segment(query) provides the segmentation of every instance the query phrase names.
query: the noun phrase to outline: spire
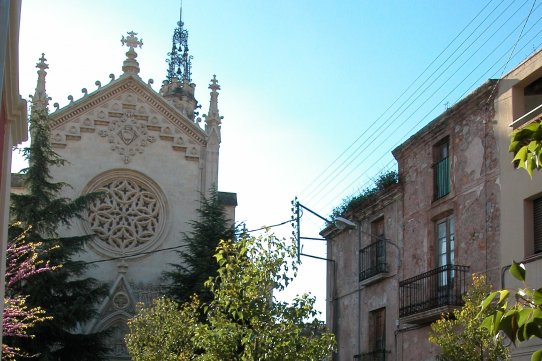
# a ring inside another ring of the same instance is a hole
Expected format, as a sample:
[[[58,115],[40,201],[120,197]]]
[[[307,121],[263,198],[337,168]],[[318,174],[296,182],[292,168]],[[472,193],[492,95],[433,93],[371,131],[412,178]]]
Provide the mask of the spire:
[[[131,31],[127,33],[127,37],[122,36],[121,43],[129,47],[129,49],[126,53],[127,59],[124,61],[122,69],[125,74],[132,74],[136,75],[140,72],[139,63],[135,59],[137,58],[137,54],[134,49],[143,45],[143,39],[138,39],[137,33]]]
[[[207,115],[207,121],[208,123],[210,118],[218,120],[219,125],[220,124],[220,120],[221,118],[219,114],[218,105],[218,90],[220,90],[221,89],[216,78],[216,75],[213,75],[213,78],[211,79],[211,83],[208,88],[212,90],[210,94],[211,98],[210,102],[209,111]]]
[[[208,114],[204,116],[206,125],[205,129],[208,135],[214,130],[217,132],[218,142],[220,142],[220,127],[222,118],[219,114],[218,105],[218,90],[221,89],[216,78],[216,75],[214,75],[208,88],[211,89],[210,96],[210,102]]]
[[[46,82],[45,78],[47,73],[45,70],[49,68],[46,62],[47,60],[44,56],[43,52],[41,57],[36,65],[39,70],[37,71],[38,77],[37,83],[34,95],[31,96],[32,100],[32,111],[44,110],[47,111],[48,103],[50,98],[46,95]]]
[[[172,40],[172,50],[167,54],[170,58],[165,61],[169,64],[167,72],[166,82],[171,83],[176,79],[182,82],[191,83],[191,62],[193,58],[189,53],[188,44],[188,31],[183,28],[184,24],[182,20],[182,3],[181,1],[179,21],[177,23],[177,28],[175,28]]]

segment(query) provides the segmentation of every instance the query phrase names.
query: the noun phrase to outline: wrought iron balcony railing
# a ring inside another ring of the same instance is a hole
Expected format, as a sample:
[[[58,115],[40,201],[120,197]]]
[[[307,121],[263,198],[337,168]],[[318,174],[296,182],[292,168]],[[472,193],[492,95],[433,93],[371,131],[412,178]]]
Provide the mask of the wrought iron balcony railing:
[[[469,266],[453,265],[445,265],[400,282],[399,284],[400,292],[400,317],[404,317],[446,306],[463,306],[463,301],[462,296],[466,289]]]
[[[389,266],[387,259],[386,240],[379,240],[364,248],[359,251],[359,265],[360,263],[359,278],[360,282],[379,274],[389,272]]]

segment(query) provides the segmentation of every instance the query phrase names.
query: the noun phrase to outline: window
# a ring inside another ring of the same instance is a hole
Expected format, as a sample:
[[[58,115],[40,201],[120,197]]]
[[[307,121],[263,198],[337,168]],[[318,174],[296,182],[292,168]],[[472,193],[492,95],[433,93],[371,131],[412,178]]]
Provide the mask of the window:
[[[542,197],[533,200],[533,225],[534,247],[534,253],[538,253],[542,252]]]
[[[450,176],[449,153],[449,143],[447,138],[436,146],[434,151],[435,155],[434,176],[434,181],[435,199],[439,199],[447,195],[450,191]]]
[[[454,239],[454,220],[453,216],[449,216],[436,222],[436,239],[437,261],[437,268],[455,264]],[[450,272],[440,272],[439,283],[440,286],[446,286],[448,283],[454,276],[453,270],[451,268]]]
[[[370,339],[369,341],[374,355],[378,357],[373,358],[379,360],[378,356],[380,353],[384,356],[385,344],[385,308],[381,308],[370,312]]]

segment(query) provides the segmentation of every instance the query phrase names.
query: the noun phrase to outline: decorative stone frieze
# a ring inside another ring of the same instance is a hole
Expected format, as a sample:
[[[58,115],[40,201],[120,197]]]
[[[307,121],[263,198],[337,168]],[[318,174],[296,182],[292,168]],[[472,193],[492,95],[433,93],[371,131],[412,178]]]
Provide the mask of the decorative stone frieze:
[[[110,145],[110,149],[121,157],[124,164],[129,164],[135,156],[143,153],[146,147],[159,140],[171,143],[172,150],[185,152],[185,159],[195,161],[199,160],[200,154],[200,139],[192,137],[195,133],[186,128],[171,123],[161,114],[149,108],[137,94],[132,92],[118,95],[110,101],[102,105],[97,109],[93,109],[84,114],[73,113],[74,117],[61,124],[56,124],[51,140],[53,147],[58,148],[65,148],[72,141],[80,141],[83,136],[94,133],[107,140]]]

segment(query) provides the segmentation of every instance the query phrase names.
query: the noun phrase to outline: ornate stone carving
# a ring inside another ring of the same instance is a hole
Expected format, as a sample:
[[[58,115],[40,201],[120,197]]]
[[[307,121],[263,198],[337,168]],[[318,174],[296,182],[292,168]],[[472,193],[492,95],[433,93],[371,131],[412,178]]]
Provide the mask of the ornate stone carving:
[[[114,295],[113,299],[113,303],[116,309],[120,309],[118,310],[125,309],[129,304],[129,299],[127,294],[123,292],[118,292]]]
[[[101,192],[105,195],[91,205],[87,217],[87,222],[83,223],[88,232],[96,234],[92,244],[94,248],[111,256],[128,255],[136,255],[153,247],[160,239],[166,223],[166,203],[165,198],[157,185],[145,176],[135,172],[117,170],[100,175],[87,186],[87,192]]]
[[[148,134],[146,122],[137,120],[136,116],[131,112],[125,112],[120,119],[114,119],[111,121],[107,131],[101,130],[98,134],[103,137],[107,137],[109,142],[111,143],[111,149],[122,156],[126,164],[130,162],[131,157],[138,153],[142,153],[143,149],[146,145],[155,141],[157,137],[149,136]]]

